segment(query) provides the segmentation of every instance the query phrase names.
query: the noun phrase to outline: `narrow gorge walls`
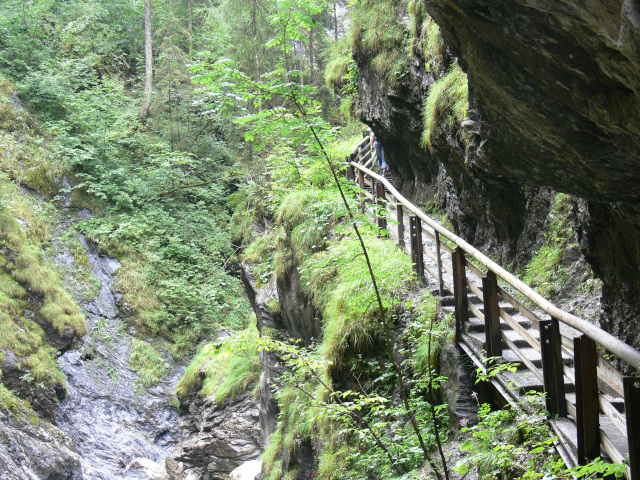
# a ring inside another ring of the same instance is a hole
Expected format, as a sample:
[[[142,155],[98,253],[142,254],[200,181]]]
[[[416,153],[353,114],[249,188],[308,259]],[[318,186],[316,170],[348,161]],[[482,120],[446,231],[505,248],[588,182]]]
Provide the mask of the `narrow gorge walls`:
[[[486,162],[494,169],[521,182],[530,181],[537,186],[546,186],[587,199],[586,206],[577,220],[581,247],[596,272],[604,280],[603,299],[605,313],[600,321],[611,331],[636,345],[640,345],[640,331],[635,319],[640,311],[637,294],[640,289],[640,187],[640,17],[640,6],[635,0],[570,2],[518,1],[510,2],[476,1],[447,2],[434,0],[425,2],[429,13],[436,19],[453,54],[459,57],[469,78],[470,90],[476,98]]]
[[[422,110],[419,104],[440,75],[429,59],[432,49],[414,57],[400,82],[393,86],[376,76],[374,61],[356,48],[354,56],[360,71],[360,96],[363,121],[373,127],[390,151],[392,169],[403,189],[417,199],[427,200],[436,195],[455,228],[467,239],[492,251],[504,261],[522,267],[541,238],[540,233],[555,190],[573,195],[576,241],[597,275],[603,280],[603,313],[599,321],[613,333],[638,346],[640,339],[638,292],[640,288],[640,41],[640,5],[632,0],[575,2],[517,1],[509,2],[428,0],[409,3],[409,11],[419,3],[438,24],[445,44],[443,63],[448,70],[456,62],[468,76],[469,106],[466,118],[446,124],[436,133],[430,149],[419,149]],[[397,22],[408,22],[401,14]]]

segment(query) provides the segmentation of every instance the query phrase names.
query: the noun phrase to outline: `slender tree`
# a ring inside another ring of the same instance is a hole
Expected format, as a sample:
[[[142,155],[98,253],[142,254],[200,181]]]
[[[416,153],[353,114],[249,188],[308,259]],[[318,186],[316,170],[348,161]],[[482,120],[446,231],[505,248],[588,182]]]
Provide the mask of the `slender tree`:
[[[145,123],[149,110],[151,97],[153,89],[153,65],[152,42],[151,19],[151,0],[145,0],[145,12],[144,16],[145,32],[145,87],[144,98],[140,113],[140,119],[141,123]]]

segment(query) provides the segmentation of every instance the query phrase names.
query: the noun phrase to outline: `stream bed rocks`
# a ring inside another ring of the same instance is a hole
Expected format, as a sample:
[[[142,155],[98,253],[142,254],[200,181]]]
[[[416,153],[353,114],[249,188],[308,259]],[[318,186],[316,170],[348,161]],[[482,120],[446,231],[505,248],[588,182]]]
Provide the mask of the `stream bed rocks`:
[[[93,284],[93,289],[81,288],[84,282],[72,282],[73,275],[65,275],[67,286],[87,317],[87,335],[58,359],[58,363],[66,378],[68,389],[67,398],[60,403],[56,419],[57,426],[70,437],[81,460],[84,478],[94,480],[111,480],[121,478],[147,478],[139,475],[146,469],[126,468],[136,460],[144,465],[145,460],[161,465],[172,448],[183,436],[178,423],[178,413],[173,400],[176,385],[184,369],[167,355],[165,362],[171,372],[159,384],[144,390],[137,381],[137,375],[128,364],[132,338],[118,307],[118,297],[113,288],[114,279],[120,264],[118,260],[97,254],[97,248],[80,235],[79,240],[87,256],[89,267],[89,282]],[[61,221],[61,231],[54,236],[55,261],[64,268],[73,269],[76,260],[58,239],[72,223],[72,218]]]
[[[259,404],[249,391],[234,399],[226,401],[224,405],[217,405],[213,396],[205,397],[193,396],[188,402],[188,413],[181,418],[181,427],[191,434],[178,444],[166,461],[167,470],[172,480],[228,480],[230,473],[244,463],[257,460],[261,454],[263,445],[259,416]]]

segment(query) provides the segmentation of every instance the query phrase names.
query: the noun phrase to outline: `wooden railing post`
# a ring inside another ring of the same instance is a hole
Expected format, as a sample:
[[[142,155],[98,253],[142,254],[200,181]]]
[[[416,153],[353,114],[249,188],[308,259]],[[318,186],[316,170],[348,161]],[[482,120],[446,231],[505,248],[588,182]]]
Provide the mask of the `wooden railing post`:
[[[584,334],[574,338],[574,354],[576,398],[576,413],[578,464],[585,465],[590,461],[600,456],[599,407],[597,381],[597,358],[596,343]]]
[[[366,196],[364,191],[365,185],[364,175],[363,171],[358,169],[358,186],[359,186],[361,190],[359,194],[360,200],[360,209],[361,213],[365,213],[365,200]]]
[[[567,415],[561,352],[561,341],[558,320],[552,316],[550,320],[540,320],[539,325],[544,385],[546,396],[546,407],[549,414],[564,417]]]
[[[422,234],[422,228],[420,219],[414,215],[410,215],[410,227],[411,249],[411,258],[414,270],[420,278],[424,278],[424,262],[423,257]]]
[[[457,341],[461,341],[462,325],[469,320],[466,273],[466,264],[464,250],[458,246],[452,254],[454,291],[454,299],[456,326],[456,337]]]
[[[497,277],[493,271],[489,270],[486,276],[482,278],[483,289],[484,307],[485,326],[486,348],[487,357],[497,357],[502,355],[502,342],[500,330],[500,316]]]
[[[404,217],[403,206],[401,203],[397,203],[396,208],[396,217],[397,225],[398,239],[398,243],[403,249],[405,245],[404,234],[404,222],[403,224]]]
[[[434,230],[435,235],[436,249],[437,267],[438,271],[439,293],[442,298],[444,295],[444,288],[443,273],[441,251],[441,243],[440,234]]]
[[[355,180],[355,174],[354,167],[349,163],[351,162],[350,157],[346,157],[346,178],[351,181]]]
[[[624,377],[623,381],[627,430],[627,434],[629,450],[629,464],[631,476],[631,480],[640,480],[640,377]]]
[[[385,212],[386,206],[384,186],[381,182],[376,180],[374,183],[374,188],[376,203],[378,206],[377,213],[376,211],[377,226],[379,230],[379,235],[383,235],[382,230],[387,230],[387,221]]]

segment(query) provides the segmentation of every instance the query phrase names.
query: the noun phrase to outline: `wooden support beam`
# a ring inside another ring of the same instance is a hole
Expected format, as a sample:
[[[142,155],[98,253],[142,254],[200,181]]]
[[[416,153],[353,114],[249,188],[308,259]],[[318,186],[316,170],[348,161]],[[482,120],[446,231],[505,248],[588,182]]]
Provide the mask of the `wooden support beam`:
[[[436,230],[435,233],[436,250],[437,264],[438,275],[439,289],[439,293],[442,298],[444,295],[444,291],[443,270],[442,265],[441,246],[441,242],[440,235]]]
[[[354,181],[355,179],[355,170],[353,166],[350,163],[351,160],[350,157],[346,157],[346,165],[347,163],[346,170],[346,176],[347,180]]]
[[[574,346],[575,380],[576,394],[576,416],[578,460],[578,465],[586,465],[589,461],[601,456],[600,455],[599,409],[597,381],[597,358],[596,343],[584,335],[573,338]]]
[[[631,476],[631,480],[640,480],[640,377],[624,377],[623,381],[628,444],[629,448],[629,464]]]
[[[567,416],[567,409],[565,395],[561,350],[561,341],[558,321],[554,316],[549,320],[541,320],[539,324],[540,331],[542,362],[545,393],[546,408],[550,415],[554,416],[563,417]]]
[[[377,226],[379,230],[379,235],[383,236],[383,230],[387,231],[387,225],[386,210],[386,202],[385,198],[384,185],[380,182],[376,180],[374,183],[374,193],[378,207],[376,215]]]
[[[396,217],[397,223],[398,239],[398,243],[403,249],[405,245],[404,234],[404,215],[403,208],[402,204],[398,203],[396,207]]]
[[[414,270],[420,278],[424,278],[424,265],[422,243],[422,228],[420,219],[416,215],[411,215],[410,218],[411,258]]]
[[[500,328],[500,317],[498,291],[497,277],[494,272],[488,271],[486,276],[482,277],[484,304],[484,312],[486,343],[486,351],[488,357],[497,357],[502,355],[502,348]]]
[[[365,186],[364,173],[360,170],[358,170],[358,186],[363,190],[359,193],[360,199],[360,209],[361,213],[365,213],[365,199],[366,197],[364,191]]]
[[[454,301],[456,325],[456,339],[460,342],[462,330],[462,325],[469,320],[468,298],[467,293],[466,264],[464,250],[458,246],[452,254],[453,270],[454,296]]]

